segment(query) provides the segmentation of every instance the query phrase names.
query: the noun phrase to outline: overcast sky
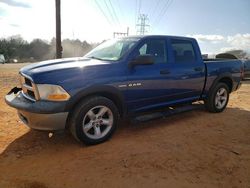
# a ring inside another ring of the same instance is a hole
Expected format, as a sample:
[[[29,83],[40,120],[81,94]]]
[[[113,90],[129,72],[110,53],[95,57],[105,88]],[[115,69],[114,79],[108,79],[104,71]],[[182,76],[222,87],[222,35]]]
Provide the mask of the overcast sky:
[[[89,42],[99,42],[105,39],[112,38],[114,31],[121,32],[126,32],[126,28],[129,27],[131,36],[136,34],[135,26],[138,13],[143,13],[148,15],[150,28],[148,34],[155,34],[178,35],[195,37],[199,42],[203,53],[214,53],[230,49],[242,49],[250,51],[250,0],[153,0],[61,0],[62,28],[62,38],[67,38],[85,40]],[[25,39],[29,41],[35,38],[41,38],[49,41],[55,34],[55,0],[0,0],[0,37],[6,37],[19,34]]]

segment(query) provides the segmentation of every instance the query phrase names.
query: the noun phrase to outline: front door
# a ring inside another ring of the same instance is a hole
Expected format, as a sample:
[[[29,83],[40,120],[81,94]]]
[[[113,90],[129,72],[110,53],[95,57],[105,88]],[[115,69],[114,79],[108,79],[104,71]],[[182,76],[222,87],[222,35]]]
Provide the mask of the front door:
[[[153,39],[146,39],[135,49],[134,56],[149,54],[153,56],[154,60],[154,64],[150,65],[138,65],[133,68],[129,70],[128,77],[128,84],[127,90],[125,95],[129,111],[141,111],[158,105],[166,100],[167,93],[169,92],[168,88],[166,84],[166,78],[167,72],[164,72],[167,66],[168,61],[167,52],[167,48],[166,39],[161,39],[155,38]]]

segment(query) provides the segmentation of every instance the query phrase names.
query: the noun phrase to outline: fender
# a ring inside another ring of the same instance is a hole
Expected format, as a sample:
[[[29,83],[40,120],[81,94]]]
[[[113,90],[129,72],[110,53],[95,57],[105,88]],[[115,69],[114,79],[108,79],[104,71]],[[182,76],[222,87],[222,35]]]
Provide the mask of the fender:
[[[212,88],[214,88],[215,85],[222,79],[230,79],[232,83],[232,89],[234,84],[233,85],[233,81],[232,74],[228,72],[225,73],[223,73],[218,76],[217,77],[213,82],[210,87],[208,86],[206,86],[206,88],[205,93],[209,93],[210,92]]]
[[[65,108],[65,111],[72,111],[72,110],[79,102],[87,97],[95,95],[98,95],[106,97],[113,101],[117,106],[121,116],[123,116],[127,111],[125,104],[125,101],[122,92],[115,87],[110,85],[94,85],[83,89],[71,98],[68,102]]]

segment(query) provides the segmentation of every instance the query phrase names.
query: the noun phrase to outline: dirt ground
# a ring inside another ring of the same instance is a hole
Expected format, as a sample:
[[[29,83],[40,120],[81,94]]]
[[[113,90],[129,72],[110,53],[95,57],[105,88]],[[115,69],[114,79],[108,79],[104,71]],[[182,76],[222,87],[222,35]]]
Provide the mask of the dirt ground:
[[[165,118],[144,123],[135,124],[123,121],[111,140],[99,145],[88,147],[77,142],[67,133],[58,133],[49,138],[48,133],[31,130],[22,124],[19,120],[15,110],[7,106],[4,101],[5,94],[13,87],[19,84],[18,79],[18,70],[22,65],[10,65],[6,64],[0,66],[0,187],[42,188],[49,187],[61,188],[66,187],[177,187],[250,187],[250,81],[244,83],[240,90],[231,95],[228,107],[223,113],[214,114],[201,110],[192,111]]]

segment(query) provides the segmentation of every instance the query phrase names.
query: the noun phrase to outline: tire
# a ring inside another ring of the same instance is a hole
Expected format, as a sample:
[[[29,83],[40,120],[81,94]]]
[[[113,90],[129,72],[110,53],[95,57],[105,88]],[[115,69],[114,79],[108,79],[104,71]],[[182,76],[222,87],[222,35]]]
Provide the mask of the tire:
[[[119,117],[119,113],[117,108],[114,103],[110,100],[104,97],[98,96],[94,96],[96,97],[91,97],[84,100],[78,104],[71,115],[69,127],[72,134],[77,140],[88,145],[92,145],[101,143],[109,139],[115,131]]]
[[[224,83],[218,83],[213,87],[209,93],[208,98],[203,102],[205,102],[205,106],[207,110],[214,113],[218,113],[223,111],[226,107],[228,103],[229,97],[229,90],[228,86]]]

